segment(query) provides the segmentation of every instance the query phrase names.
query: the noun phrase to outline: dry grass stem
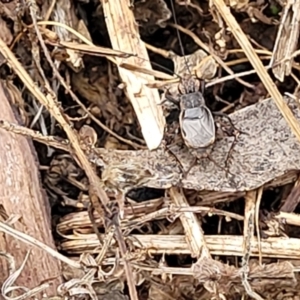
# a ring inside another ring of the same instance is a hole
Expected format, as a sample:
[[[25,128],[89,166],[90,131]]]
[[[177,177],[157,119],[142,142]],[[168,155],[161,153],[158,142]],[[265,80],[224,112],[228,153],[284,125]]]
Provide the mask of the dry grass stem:
[[[151,254],[170,254],[175,255],[186,254],[190,256],[191,252],[187,243],[184,235],[138,235],[132,234],[129,238],[132,244],[137,250],[136,255],[134,251],[130,254],[134,257],[140,257],[140,251],[147,251]],[[296,238],[284,238],[270,237],[261,241],[262,256],[265,258],[300,259],[300,255],[298,250],[300,246],[300,241]],[[243,236],[229,235],[205,235],[205,240],[211,255],[233,256],[242,257],[244,253],[243,250]],[[68,253],[73,255],[80,254],[83,250],[91,253],[99,244],[96,234],[85,234],[84,236],[72,235],[63,235],[66,239],[61,245],[62,249]],[[250,242],[251,246],[251,253],[252,257],[259,257],[259,251],[257,238],[254,237]],[[112,245],[116,245],[115,241]]]
[[[300,108],[297,97],[300,87],[297,43],[300,31],[300,0],[280,1],[235,1],[213,0],[208,2],[164,0],[143,1],[117,0],[88,1],[56,0],[45,1],[27,0],[23,4],[16,1],[0,1],[0,65],[3,91],[2,104],[10,111],[0,118],[4,169],[2,194],[4,199],[0,205],[0,230],[3,242],[12,241],[21,249],[17,252],[0,251],[0,266],[5,272],[0,298],[25,300],[30,297],[53,299],[73,298],[128,300],[149,299],[161,300],[170,299],[286,299],[297,300],[300,296],[299,285],[300,240],[297,236],[300,224],[299,206],[300,192]],[[50,202],[28,206],[36,219],[12,212],[10,202],[14,200],[14,188],[23,191],[20,200],[44,198],[40,185],[36,195],[13,175],[24,165],[29,182],[33,182],[24,148],[5,141],[11,139],[27,142],[40,162],[36,169]],[[201,123],[203,105],[211,123],[208,130],[214,134],[211,147],[191,149],[186,140],[184,121],[191,114],[192,124]],[[56,244],[46,242],[50,228],[44,234],[35,236],[30,226],[40,234],[46,222],[50,227],[50,207],[52,216],[52,227]],[[58,269],[62,273],[37,280],[49,271]],[[204,104],[188,109],[182,106],[194,106],[203,95]],[[39,251],[51,260],[49,264],[40,259]],[[276,77],[275,82],[268,73],[271,69]],[[24,277],[28,282],[28,288],[24,286]]]
[[[204,258],[211,258],[210,254],[205,241],[204,234],[200,222],[195,214],[187,211],[188,212],[183,212],[179,217],[183,226],[187,242],[190,248],[191,253],[192,257],[195,257],[199,259]],[[187,201],[181,189],[175,188],[171,188],[169,191],[172,200],[176,206],[183,208],[187,208],[187,210],[190,206]]]
[[[81,268],[80,264],[59,253],[48,246],[39,241],[34,238],[15,229],[10,226],[7,225],[0,221],[0,231],[4,232],[22,241],[23,242],[39,248],[42,249],[54,257],[66,263],[75,268]]]
[[[99,198],[103,202],[104,206],[108,203],[108,199],[106,194],[99,186],[99,179],[96,175],[90,164],[90,163],[84,154],[79,144],[78,137],[64,117],[61,110],[50,94],[49,93],[46,97],[35,84],[29,75],[11,51],[0,38],[0,50],[2,54],[7,60],[9,64],[20,78],[28,89],[40,102],[43,105],[47,108],[64,129],[79,161],[80,161],[81,165],[85,170],[92,186],[94,186]]]
[[[273,68],[273,72],[276,78],[283,82],[285,77],[286,76],[290,76],[292,71],[293,58],[292,55],[296,49],[299,37],[300,27],[299,25],[300,21],[300,0],[294,1],[287,1],[287,4],[283,8],[281,20],[274,47],[273,48],[273,54],[271,59],[270,64]],[[286,59],[278,65],[275,64],[283,59]]]
[[[189,30],[177,24],[173,24],[172,26],[183,32],[191,37],[195,42],[197,44],[204,50],[211,55],[220,66],[229,74],[233,76],[234,76],[234,72],[216,55],[212,53],[213,54],[210,54],[210,50],[208,46],[203,43],[199,38],[199,37]],[[246,87],[253,88],[253,85],[243,80],[238,77],[235,77],[237,81],[246,86]]]
[[[154,80],[154,77],[149,75],[135,74],[123,68],[119,68],[120,75],[125,85],[127,95],[133,106],[140,124],[143,135],[147,145],[150,150],[157,148],[160,144],[162,140],[164,130],[165,122],[163,115],[162,107],[157,104],[161,103],[158,91],[147,87],[146,82]],[[151,69],[151,66],[146,48],[140,37],[132,11],[129,9],[130,5],[129,1],[102,1],[105,18],[113,49],[120,50],[130,53],[134,53],[138,56],[125,59],[116,58],[119,64],[126,62],[135,65],[139,65],[146,69]]]
[[[245,201],[245,208],[244,231],[243,254],[241,271],[242,283],[248,296],[249,296],[257,300],[263,300],[252,288],[250,284],[248,279],[249,275],[249,263],[251,255],[251,242],[254,236],[255,224],[255,217],[257,197],[257,191],[251,191],[246,194]],[[260,241],[258,238],[258,248],[259,256],[261,256]]]
[[[217,9],[220,14],[224,19],[230,29],[232,33],[239,43],[241,47],[244,51],[250,62],[253,66],[265,87],[275,102],[286,121],[300,142],[300,126],[296,119],[289,108],[283,100],[283,98],[279,91],[277,87],[266,70],[258,56],[255,52],[247,37],[243,32],[240,26],[232,15],[229,8],[226,5],[223,0],[213,0],[212,3]]]

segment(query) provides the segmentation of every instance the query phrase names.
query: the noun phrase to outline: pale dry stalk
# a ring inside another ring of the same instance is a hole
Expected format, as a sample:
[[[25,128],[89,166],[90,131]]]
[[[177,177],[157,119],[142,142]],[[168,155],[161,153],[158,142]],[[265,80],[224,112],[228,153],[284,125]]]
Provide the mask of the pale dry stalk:
[[[136,74],[133,72],[119,67],[119,72],[125,86],[126,93],[132,104],[138,119],[141,126],[141,130],[147,145],[150,150],[157,148],[160,144],[163,137],[165,122],[163,115],[162,107],[159,105],[160,101],[158,90],[146,87],[146,83],[154,80],[154,77],[146,74]],[[117,0],[101,1],[103,8],[108,31],[113,49],[136,54],[137,57],[123,58],[116,58],[118,64],[124,63],[128,63],[141,66],[145,69],[152,70],[146,47],[140,38],[137,25],[132,11],[130,9],[130,4],[128,0],[119,1]]]

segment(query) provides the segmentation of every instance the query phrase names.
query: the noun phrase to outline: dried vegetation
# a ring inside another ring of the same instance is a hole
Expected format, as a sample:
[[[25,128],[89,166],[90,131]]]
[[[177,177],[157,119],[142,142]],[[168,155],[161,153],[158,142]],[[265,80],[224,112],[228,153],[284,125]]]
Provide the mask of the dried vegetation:
[[[20,122],[13,124],[7,120],[0,120],[1,132],[7,131],[33,138],[38,156],[42,180],[52,207],[53,232],[58,251],[54,251],[29,235],[23,235],[14,228],[13,217],[0,212],[0,230],[16,239],[43,249],[62,262],[62,273],[65,283],[57,286],[57,299],[299,299],[300,224],[299,209],[300,131],[299,86],[299,45],[300,1],[244,1],[224,0],[166,2],[162,0],[131,1],[119,0],[100,1],[96,0],[2,1],[0,5],[0,64],[1,86],[13,103]],[[182,145],[178,122],[178,110],[170,103],[160,104],[166,92],[176,96],[180,77],[189,72],[206,81],[205,98],[209,108],[229,115],[239,134],[230,134],[227,121],[216,117],[217,139],[210,158],[201,158],[185,178],[182,173],[193,159],[188,148]],[[44,290],[44,283],[18,298],[13,278],[23,271],[12,263],[14,254],[1,252],[10,262],[10,275],[2,286],[1,294],[7,299],[25,299]],[[234,141],[234,148],[229,158],[228,153]],[[180,32],[183,50],[178,38]],[[229,159],[229,172],[225,168]]]

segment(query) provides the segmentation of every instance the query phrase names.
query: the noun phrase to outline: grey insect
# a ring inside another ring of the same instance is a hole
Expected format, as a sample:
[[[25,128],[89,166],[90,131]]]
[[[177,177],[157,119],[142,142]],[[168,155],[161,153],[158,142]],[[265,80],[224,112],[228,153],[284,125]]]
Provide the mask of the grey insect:
[[[206,105],[203,95],[200,91],[200,81],[189,76],[182,80],[178,87],[178,89],[180,94],[177,100],[169,95],[166,95],[166,99],[174,103],[179,104],[180,110],[180,114],[179,121],[182,137],[185,143],[188,147],[193,149],[206,148],[214,143],[216,138],[216,131],[215,122],[212,113]]]

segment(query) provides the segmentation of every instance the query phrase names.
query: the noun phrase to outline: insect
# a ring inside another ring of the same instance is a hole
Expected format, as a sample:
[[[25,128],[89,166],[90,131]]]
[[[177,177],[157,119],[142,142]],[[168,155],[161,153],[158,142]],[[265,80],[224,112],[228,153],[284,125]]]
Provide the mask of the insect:
[[[179,123],[182,138],[185,144],[189,149],[196,150],[200,149],[207,154],[208,147],[215,143],[216,137],[216,130],[215,121],[212,113],[206,105],[205,100],[203,95],[204,91],[204,80],[200,81],[198,78],[194,78],[192,75],[184,53],[184,49],[178,29],[176,28],[177,35],[181,51],[184,57],[184,62],[189,73],[183,77],[178,85],[178,89],[179,95],[175,98],[167,93],[165,96],[166,99],[172,102],[180,108]],[[185,177],[198,160],[196,155],[193,162],[186,173],[183,171]],[[173,1],[171,1],[171,6],[175,23],[177,24],[176,16]]]
[[[215,142],[215,136],[216,136],[214,119],[212,113],[206,105],[203,95],[199,90],[200,88],[200,81],[196,80],[189,76],[182,80],[178,87],[180,93],[179,100],[180,113],[179,120],[182,138],[187,146],[192,149],[205,148],[209,146]],[[166,97],[169,101],[171,99],[167,94]],[[202,92],[204,88],[202,85]]]
[[[212,160],[209,156],[209,151],[211,150],[211,146],[216,142],[216,127],[214,118],[212,113],[206,105],[203,94],[204,88],[204,82],[192,77],[191,75],[186,75],[181,81],[178,86],[179,95],[175,98],[168,94],[164,95],[166,99],[162,102],[170,101],[180,108],[179,123],[181,135],[185,145],[191,150],[201,151],[201,157],[207,157]],[[187,171],[184,171],[182,165],[182,171],[185,177],[196,163],[200,155],[194,155],[194,159]],[[200,86],[202,82],[201,91],[200,93]]]
[[[223,113],[213,112],[207,107],[203,94],[205,86],[204,81],[192,75],[186,58],[184,53],[184,49],[178,28],[176,26],[177,37],[184,59],[185,69],[190,73],[183,76],[179,76],[181,80],[178,86],[178,90],[179,94],[175,97],[167,93],[163,102],[168,100],[175,104],[180,108],[179,123],[182,138],[185,144],[191,151],[191,154],[195,157],[187,172],[182,169],[185,178],[198,159],[206,157],[219,167],[225,170],[226,174],[228,173],[228,168],[227,161],[231,153],[235,140],[230,149],[225,160],[225,168],[222,167],[211,158],[210,153],[212,151],[216,141],[217,136],[214,115],[221,117],[225,117],[229,122],[231,127],[239,132],[239,131],[232,123],[230,117]],[[177,24],[176,15],[173,1],[170,1],[175,24]]]

